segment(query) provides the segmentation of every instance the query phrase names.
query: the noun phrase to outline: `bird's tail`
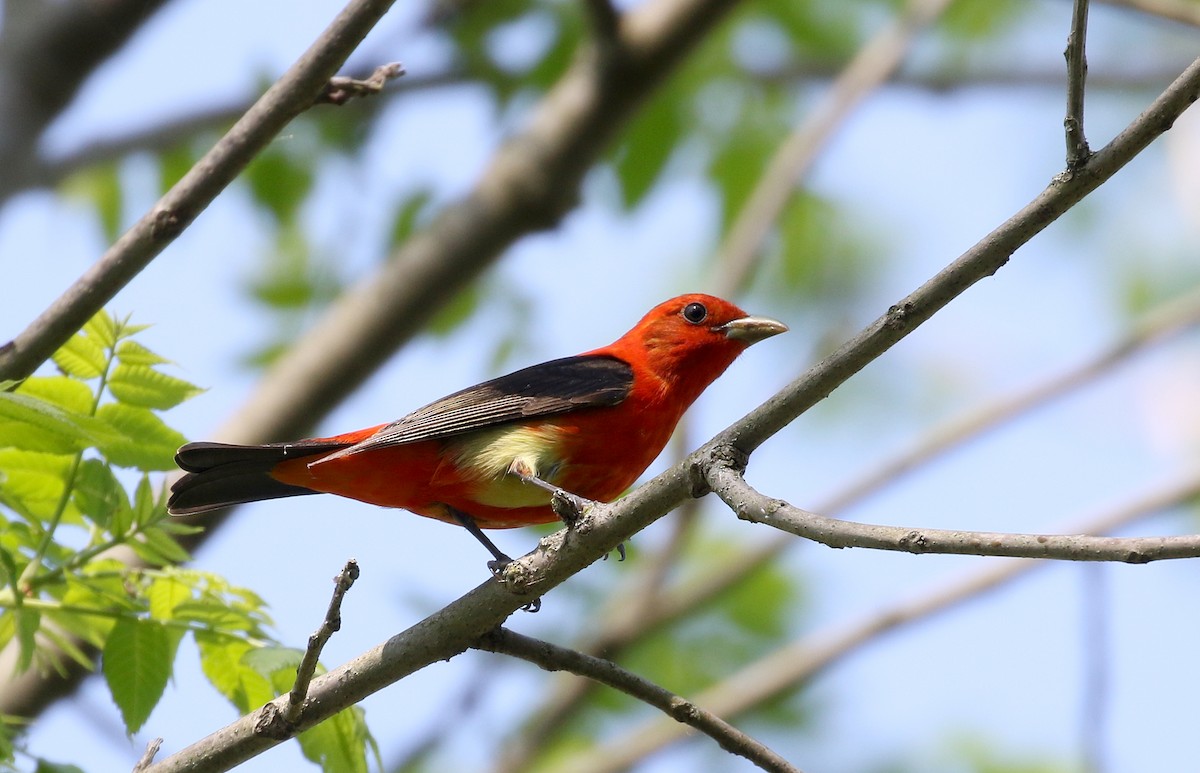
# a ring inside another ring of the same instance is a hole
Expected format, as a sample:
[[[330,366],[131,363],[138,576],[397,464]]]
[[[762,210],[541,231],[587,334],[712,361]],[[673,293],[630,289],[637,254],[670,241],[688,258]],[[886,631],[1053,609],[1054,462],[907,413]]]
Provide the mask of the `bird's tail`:
[[[167,510],[174,515],[195,514],[231,505],[262,500],[319,493],[311,489],[278,481],[269,473],[281,462],[292,459],[330,453],[350,444],[343,442],[315,441],[246,446],[207,442],[190,443],[180,448],[176,455],[176,463],[187,473],[172,484]]]

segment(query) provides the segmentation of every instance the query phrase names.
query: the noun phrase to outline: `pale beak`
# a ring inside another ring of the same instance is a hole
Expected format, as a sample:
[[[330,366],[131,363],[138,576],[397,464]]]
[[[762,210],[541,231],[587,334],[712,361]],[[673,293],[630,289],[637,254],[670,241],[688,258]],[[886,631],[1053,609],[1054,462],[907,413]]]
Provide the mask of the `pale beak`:
[[[789,330],[788,326],[776,320],[764,317],[749,316],[733,320],[716,328],[716,330],[724,333],[727,338],[745,342],[749,345]]]

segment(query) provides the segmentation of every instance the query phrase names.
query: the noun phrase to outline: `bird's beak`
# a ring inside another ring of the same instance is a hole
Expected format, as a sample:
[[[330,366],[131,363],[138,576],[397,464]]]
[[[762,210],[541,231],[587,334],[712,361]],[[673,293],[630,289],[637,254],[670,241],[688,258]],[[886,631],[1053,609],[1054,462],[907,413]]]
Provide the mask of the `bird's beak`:
[[[717,330],[724,333],[727,338],[745,342],[749,345],[789,330],[788,326],[776,320],[764,317],[749,316],[733,320],[717,328]]]

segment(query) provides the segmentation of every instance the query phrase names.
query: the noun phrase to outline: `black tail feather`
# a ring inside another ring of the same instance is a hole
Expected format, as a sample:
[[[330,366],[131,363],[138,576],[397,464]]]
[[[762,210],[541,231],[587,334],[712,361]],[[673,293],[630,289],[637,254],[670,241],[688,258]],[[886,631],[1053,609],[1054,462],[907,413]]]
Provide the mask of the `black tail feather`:
[[[172,485],[167,511],[175,515],[195,514],[231,505],[262,500],[319,493],[310,489],[280,482],[268,474],[278,463],[290,459],[329,453],[344,447],[345,443],[308,442],[246,446],[207,442],[185,444],[176,454],[176,463],[187,472]]]

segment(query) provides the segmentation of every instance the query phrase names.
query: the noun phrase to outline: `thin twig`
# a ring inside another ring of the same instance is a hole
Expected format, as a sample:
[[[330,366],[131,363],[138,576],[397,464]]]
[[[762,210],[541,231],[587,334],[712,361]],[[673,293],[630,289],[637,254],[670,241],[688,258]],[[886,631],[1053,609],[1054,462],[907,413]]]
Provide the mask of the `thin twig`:
[[[297,670],[296,678],[288,697],[287,705],[282,715],[285,722],[292,725],[298,720],[303,708],[310,683],[316,670],[321,652],[331,636],[341,628],[341,604],[345,594],[359,577],[360,572],[357,562],[351,558],[334,580],[335,585],[325,617],[318,629],[309,637],[305,653]]]
[[[149,742],[143,754],[133,768],[131,773],[140,773],[148,768],[152,763],[155,756],[161,747],[163,740],[162,738],[155,738]]]
[[[609,686],[658,709],[678,722],[691,727],[712,738],[725,750],[748,759],[763,770],[785,773],[801,773],[798,769],[760,742],[742,732],[711,712],[611,662],[513,632],[502,627],[486,634],[473,644],[474,648],[523,659],[549,671],[564,670]],[[568,768],[557,767],[562,772]]]
[[[352,99],[376,95],[380,93],[388,81],[401,77],[406,71],[401,63],[389,63],[378,67],[365,80],[344,76],[336,76],[330,79],[314,100],[314,104],[322,104],[343,105]]]
[[[1084,98],[1087,69],[1085,49],[1089,0],[1074,0],[1071,27],[1064,53],[1067,72],[1067,107],[1064,122],[1066,145],[1066,166],[1068,171],[1073,171],[1087,162],[1091,154],[1084,131]]]
[[[1050,566],[1049,562],[1032,559],[1003,560],[932,592],[924,592],[871,613],[858,620],[803,637],[780,648],[723,679],[694,698],[721,716],[735,717],[793,691],[870,644],[877,643],[881,636],[949,611],[1032,572]],[[653,720],[622,735],[619,742],[591,748],[574,758],[555,761],[558,766],[572,766],[572,773],[614,773],[624,771],[646,757],[687,737],[675,723]],[[1109,533],[1156,514],[1185,505],[1200,488],[1200,474],[1194,473],[1178,478],[1095,517],[1068,526],[1065,530]]]
[[[291,119],[312,105],[313,99],[395,0],[352,0],[323,34],[221,139],[217,144],[87,271],[16,338],[0,347],[0,381],[26,378],[180,234],[272,139]]]
[[[903,13],[863,46],[831,85],[827,93],[809,112],[805,119],[777,150],[718,251],[720,271],[716,286],[722,288],[735,288],[741,285],[766,238],[824,143],[850,111],[891,76],[899,66],[917,36],[943,12],[952,0],[911,0]]]
[[[819,515],[762,494],[749,485],[737,470],[717,464],[709,470],[708,479],[715,493],[742,519],[775,527],[792,534],[836,548],[858,547],[921,554],[944,554],[1036,558],[1081,561],[1111,561],[1140,564],[1158,560],[1200,557],[1200,534],[1163,537],[1120,538],[1085,535],[1047,535],[964,531],[865,524]]]

